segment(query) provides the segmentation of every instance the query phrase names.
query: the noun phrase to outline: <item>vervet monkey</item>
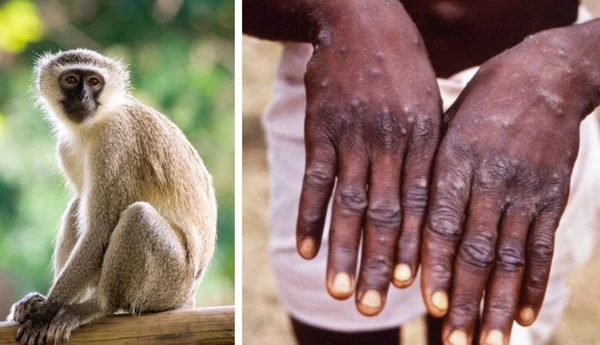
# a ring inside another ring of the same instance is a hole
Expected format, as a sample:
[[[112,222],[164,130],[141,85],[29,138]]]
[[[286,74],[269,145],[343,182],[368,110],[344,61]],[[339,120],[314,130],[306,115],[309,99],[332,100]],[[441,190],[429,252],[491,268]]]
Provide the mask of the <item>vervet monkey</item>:
[[[67,341],[73,330],[96,319],[121,311],[135,313],[160,311],[193,306],[196,290],[213,253],[215,245],[217,211],[212,179],[198,154],[182,133],[167,117],[138,101],[129,91],[129,77],[126,66],[91,50],[78,49],[40,57],[36,67],[36,94],[56,133],[58,161],[73,195],[64,214],[54,253],[54,281],[47,297],[32,292],[13,306],[7,320],[22,323],[15,338],[22,344],[41,344]]]

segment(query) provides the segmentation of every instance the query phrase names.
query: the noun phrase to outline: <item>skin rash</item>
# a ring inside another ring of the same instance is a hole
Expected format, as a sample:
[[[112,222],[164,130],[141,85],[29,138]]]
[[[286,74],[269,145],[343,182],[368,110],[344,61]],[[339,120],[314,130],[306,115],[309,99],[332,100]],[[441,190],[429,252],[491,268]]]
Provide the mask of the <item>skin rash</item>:
[[[487,289],[479,342],[488,344],[507,344],[513,320],[530,326],[541,307],[550,271],[554,234],[568,197],[569,182],[577,152],[580,121],[599,104],[599,72],[600,47],[594,44],[600,33],[600,21],[570,27],[577,17],[578,1],[420,1],[372,1],[342,0],[323,2],[308,0],[287,1],[245,0],[244,5],[244,32],[263,38],[309,42],[315,47],[305,75],[307,98],[305,137],[307,158],[297,226],[298,251],[306,260],[315,257],[319,249],[328,202],[334,197],[326,280],[329,293],[340,300],[355,296],[358,310],[365,315],[375,315],[383,309],[390,281],[399,289],[412,285],[420,264],[423,270],[421,286],[427,310],[438,318],[447,315],[441,332],[445,343],[466,344],[473,341],[480,302]],[[483,67],[449,110],[443,114],[435,76],[445,77],[477,64]],[[361,234],[364,238],[362,258],[358,257]],[[357,277],[355,272],[359,258],[362,266]]]

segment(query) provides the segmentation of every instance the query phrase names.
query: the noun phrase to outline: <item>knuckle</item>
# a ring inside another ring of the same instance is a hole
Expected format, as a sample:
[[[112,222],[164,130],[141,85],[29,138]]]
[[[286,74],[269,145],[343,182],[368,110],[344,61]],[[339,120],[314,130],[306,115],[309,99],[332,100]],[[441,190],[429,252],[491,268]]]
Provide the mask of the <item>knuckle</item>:
[[[512,187],[518,194],[523,195],[523,194],[527,195],[536,194],[539,189],[542,182],[540,175],[537,171],[533,170],[524,169],[520,169],[519,173],[514,177],[513,181],[511,181]]]
[[[305,173],[304,180],[305,187],[309,189],[314,190],[320,191],[324,189],[332,188],[335,179],[327,167],[323,164],[314,164],[307,168]]]
[[[545,234],[539,234],[532,239],[530,246],[530,254],[531,258],[544,263],[551,261],[553,255],[554,249],[554,238],[553,234]]]
[[[543,276],[542,272],[538,271],[539,272],[535,272],[530,276],[525,285],[526,293],[527,297],[532,298],[538,298],[544,295],[546,284],[546,280]]]
[[[336,134],[343,125],[347,119],[344,115],[343,117],[344,112],[336,105],[328,102],[318,101],[314,101],[307,105],[306,112],[307,115],[305,124],[308,130],[307,133],[306,141],[311,142],[326,141],[327,139],[334,138]]]
[[[357,244],[347,241],[339,241],[341,242],[332,243],[330,244],[332,253],[334,259],[342,261],[350,259],[356,257],[358,250]]]
[[[420,240],[420,233],[413,231],[402,231],[400,235],[398,249],[402,255],[402,253],[408,254],[413,253],[418,253],[419,246]]]
[[[425,212],[427,205],[428,201],[428,197],[429,189],[428,191],[426,180],[422,179],[425,183],[417,182],[406,188],[403,194],[402,203],[403,212],[407,215],[422,216]]]
[[[364,261],[364,266],[365,272],[369,272],[371,276],[384,277],[390,277],[392,270],[392,261],[391,257],[378,253],[372,253],[367,255]]]
[[[321,227],[324,220],[322,215],[318,211],[314,210],[305,210],[304,212],[300,212],[298,226],[298,231],[310,232]]]
[[[509,297],[505,298],[492,298],[486,306],[486,312],[494,316],[494,318],[499,318],[511,321],[514,319],[516,307],[516,301],[515,301]]]
[[[356,214],[363,214],[367,206],[367,196],[365,191],[357,188],[346,187],[341,189],[335,200],[336,205],[345,211]]]
[[[524,267],[525,263],[525,253],[523,247],[517,244],[511,243],[505,243],[498,249],[497,256],[497,264],[499,269],[512,272],[517,271],[522,271]]]
[[[394,114],[388,110],[382,110],[376,114],[374,123],[375,131],[375,136],[383,149],[391,149],[397,147],[403,141],[401,133],[406,132],[402,128],[402,124],[398,120]]]
[[[494,243],[495,237],[493,234],[486,232],[481,232],[477,234],[465,239],[460,250],[460,256],[465,263],[473,267],[485,269],[490,269],[494,261]]]
[[[566,205],[568,198],[570,186],[568,182],[556,182],[548,185],[544,194],[546,195],[544,209],[550,213],[556,214],[557,213],[561,213]]]
[[[443,239],[456,241],[459,238],[462,231],[461,224],[462,226],[462,217],[457,210],[457,206],[450,200],[443,199],[445,200],[439,200],[432,214],[429,219],[429,230],[442,237]]]
[[[400,206],[398,202],[390,200],[374,203],[369,204],[366,217],[367,217],[367,222],[375,226],[379,226],[391,228],[399,228],[401,219],[400,210]]]
[[[434,118],[430,115],[422,115],[416,117],[413,129],[413,139],[417,143],[421,144],[432,143],[436,143],[439,130],[439,121],[434,120]]]
[[[472,296],[468,295],[456,295],[453,300],[452,305],[450,309],[451,318],[456,322],[458,322],[457,327],[462,322],[466,323],[474,318],[478,316],[479,310],[479,301]]]
[[[503,157],[493,158],[484,160],[477,176],[478,185],[483,189],[496,189],[505,186],[510,179],[516,174],[516,166],[511,160]]]
[[[546,202],[544,206],[544,210],[553,215],[560,215],[565,207],[567,202],[568,196],[568,192],[564,194],[556,194],[549,197]],[[558,223],[559,217],[555,217],[558,219],[555,222],[558,227]]]
[[[430,272],[433,279],[438,282],[444,283],[448,283],[451,279],[452,271],[449,260],[440,260],[431,266]]]
[[[452,137],[448,137],[449,133],[443,143],[440,149],[440,154],[447,158],[450,169],[455,168],[457,166],[463,166],[468,165],[473,159],[473,153],[474,151],[472,145],[468,142],[464,140],[459,140]]]

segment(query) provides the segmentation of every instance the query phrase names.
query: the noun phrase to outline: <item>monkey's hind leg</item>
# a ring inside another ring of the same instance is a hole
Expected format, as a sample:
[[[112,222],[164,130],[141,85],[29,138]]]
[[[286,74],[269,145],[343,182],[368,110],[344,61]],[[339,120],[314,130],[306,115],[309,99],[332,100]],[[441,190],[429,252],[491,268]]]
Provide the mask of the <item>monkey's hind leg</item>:
[[[73,330],[94,320],[114,313],[119,310],[127,310],[133,313],[160,311],[175,309],[189,304],[194,292],[194,277],[187,267],[186,251],[180,239],[170,226],[150,204],[138,201],[123,212],[117,226],[112,234],[105,254],[99,282],[91,299],[83,303],[65,306],[52,321],[48,334],[47,342],[57,342],[66,341]]]

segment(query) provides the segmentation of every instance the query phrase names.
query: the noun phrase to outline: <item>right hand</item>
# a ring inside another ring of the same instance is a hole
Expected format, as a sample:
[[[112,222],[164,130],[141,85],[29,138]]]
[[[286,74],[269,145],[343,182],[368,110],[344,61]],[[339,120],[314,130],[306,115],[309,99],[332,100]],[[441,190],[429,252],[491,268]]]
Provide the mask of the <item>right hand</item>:
[[[29,319],[31,315],[35,313],[46,301],[46,297],[38,293],[34,292],[28,294],[19,301],[14,304],[11,308],[10,314],[9,314],[6,321],[12,321],[17,322],[22,324]]]
[[[378,314],[384,306],[390,280],[398,287],[407,287],[413,282],[418,267],[421,231],[426,210],[431,167],[439,136],[441,120],[441,100],[435,75],[419,32],[399,1],[372,1],[366,2],[344,1],[346,7],[333,13],[332,20],[317,32],[314,53],[307,67],[305,82],[307,97],[307,112],[305,125],[306,163],[297,227],[297,247],[302,257],[310,260],[318,254],[329,201],[335,185],[326,281],[330,295],[339,299],[347,299],[356,291],[357,308],[362,314],[370,316]],[[361,234],[364,229],[360,276],[355,278]]]

